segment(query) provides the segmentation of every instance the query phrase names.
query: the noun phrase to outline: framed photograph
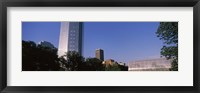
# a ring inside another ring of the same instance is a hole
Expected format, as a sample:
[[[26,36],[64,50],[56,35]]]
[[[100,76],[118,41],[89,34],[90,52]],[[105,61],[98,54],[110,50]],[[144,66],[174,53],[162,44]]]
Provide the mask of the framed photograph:
[[[163,93],[169,92],[176,93],[198,93],[199,91],[199,49],[199,18],[200,4],[199,0],[173,0],[169,1],[163,0],[114,0],[116,1],[106,0],[97,1],[91,0],[50,0],[44,1],[36,0],[32,1],[28,0],[9,0],[5,1],[1,1],[0,6],[1,17],[0,26],[2,28],[0,32],[1,37],[0,48],[1,62],[0,76],[1,92],[11,93],[16,92],[25,93],[38,92],[50,92],[54,93],[65,92],[122,92],[130,93],[134,92],[149,93],[149,91]]]

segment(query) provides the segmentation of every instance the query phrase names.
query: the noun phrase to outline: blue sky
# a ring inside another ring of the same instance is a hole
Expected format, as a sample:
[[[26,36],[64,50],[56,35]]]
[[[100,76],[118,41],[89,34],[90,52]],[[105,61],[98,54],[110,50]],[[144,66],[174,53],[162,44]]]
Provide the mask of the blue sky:
[[[98,47],[104,50],[104,59],[114,59],[115,61],[128,63],[127,62],[140,59],[151,58],[160,57],[160,50],[163,46],[163,42],[157,37],[155,32],[156,32],[159,25],[159,22],[84,22],[84,37],[83,56],[87,58],[88,57],[95,57],[95,51]],[[22,39],[27,41],[28,39],[37,43],[41,41],[46,41],[50,42],[56,47],[58,47],[59,38],[60,26],[60,22],[23,22],[22,25]]]

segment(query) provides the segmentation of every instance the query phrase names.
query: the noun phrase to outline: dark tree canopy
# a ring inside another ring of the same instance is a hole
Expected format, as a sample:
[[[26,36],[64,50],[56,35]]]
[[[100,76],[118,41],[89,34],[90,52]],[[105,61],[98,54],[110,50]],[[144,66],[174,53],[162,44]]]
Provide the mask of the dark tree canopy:
[[[104,71],[104,64],[103,66],[102,61],[96,58],[87,58],[85,64],[86,62],[86,66],[88,69],[86,70],[93,71]]]
[[[118,62],[114,62],[113,64],[109,64],[105,66],[105,71],[128,71],[128,66],[118,64]]]
[[[84,59],[78,52],[74,51],[68,51],[66,54],[61,57],[62,61],[62,62],[66,67],[68,70],[73,71],[80,71],[81,70],[81,66],[84,61]]]
[[[161,50],[161,55],[165,56],[168,59],[172,59],[172,64],[170,65],[172,65],[170,70],[177,71],[178,69],[178,22],[160,22],[160,24],[156,33],[158,35],[156,36],[160,38],[160,40],[163,40],[164,44],[164,45]]]
[[[22,41],[22,70],[25,71],[50,71],[48,70],[54,71],[58,71],[60,68],[60,66],[58,62],[58,58],[56,53],[57,49],[52,49],[47,47],[43,47],[38,45],[31,41]]]
[[[160,22],[160,25],[156,33],[159,38],[164,41],[165,44],[170,45],[172,45],[170,44],[174,45],[178,44],[178,22]]]
[[[114,65],[109,65],[104,69],[107,71],[121,71],[121,70],[118,64],[112,64]]]

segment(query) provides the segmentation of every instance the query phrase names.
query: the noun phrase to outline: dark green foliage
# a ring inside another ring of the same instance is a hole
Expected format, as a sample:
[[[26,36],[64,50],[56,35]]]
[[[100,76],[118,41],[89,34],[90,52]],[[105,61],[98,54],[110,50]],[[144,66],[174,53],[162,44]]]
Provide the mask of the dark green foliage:
[[[121,71],[121,70],[118,64],[112,64],[114,65],[109,65],[104,69],[107,71]]]
[[[22,41],[22,70],[25,71],[47,71],[51,70],[52,71],[56,71],[60,69],[58,61],[58,58],[56,53],[57,51],[57,49],[51,49],[47,47],[45,47],[37,46],[34,42],[30,41]]]
[[[111,65],[110,64],[106,65],[105,66],[105,71],[128,71],[128,66],[120,65],[116,62]]]
[[[86,65],[87,69],[85,70],[92,71],[103,71],[104,69],[104,64],[103,66],[102,61],[96,58],[87,58],[85,64],[86,62]]]
[[[84,59],[78,52],[74,51],[70,51],[65,54],[67,55],[65,55],[60,58],[62,63],[65,65],[68,70],[73,71],[80,71],[81,69],[82,64],[84,61]]]
[[[60,58],[60,62],[64,63],[64,64],[67,69],[67,70],[74,71],[103,71],[104,69],[104,68],[101,61],[99,59],[95,58],[87,58],[85,62],[83,57],[79,55],[80,54],[74,51],[70,51],[66,53],[66,55],[64,55],[64,56]]]
[[[173,60],[171,66],[172,64],[172,68],[169,69],[172,71],[178,71],[178,64],[177,59],[175,60]]]
[[[166,47],[168,46],[163,46],[161,50],[161,55],[165,56],[168,60],[169,59],[173,58],[174,59],[178,57],[178,46],[170,46]]]
[[[168,59],[172,59],[172,64],[171,64],[172,66],[170,70],[175,71],[179,70],[178,69],[178,22],[160,22],[160,25],[156,33],[159,38],[164,41],[164,45],[161,50],[161,55],[165,56]]]
[[[120,65],[118,65],[121,71],[128,71],[128,66]]]
[[[173,44],[178,44],[178,22],[160,22],[160,25],[156,33],[158,37],[160,37],[161,40],[164,40],[164,43],[168,45]]]

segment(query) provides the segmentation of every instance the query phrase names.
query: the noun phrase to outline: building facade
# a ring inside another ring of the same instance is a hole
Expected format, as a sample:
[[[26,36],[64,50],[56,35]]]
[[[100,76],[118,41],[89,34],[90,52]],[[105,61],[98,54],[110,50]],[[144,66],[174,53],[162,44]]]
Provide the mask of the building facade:
[[[140,60],[132,61],[128,63],[128,70],[131,71],[165,71],[170,69],[171,67],[171,60],[167,60],[166,58],[156,58],[154,59],[148,59]]]
[[[42,46],[43,47],[48,47],[52,49],[55,49],[54,45],[49,42],[45,41],[41,41],[41,43],[40,41],[38,45]]]
[[[97,49],[96,52],[96,58],[102,61],[104,61],[104,51],[101,49]]]
[[[82,51],[83,31],[82,27],[83,23],[81,22],[61,22],[60,34],[59,39],[58,51],[58,55],[59,57],[65,55],[66,52],[71,51],[75,51],[79,53],[81,55],[82,55]]]

